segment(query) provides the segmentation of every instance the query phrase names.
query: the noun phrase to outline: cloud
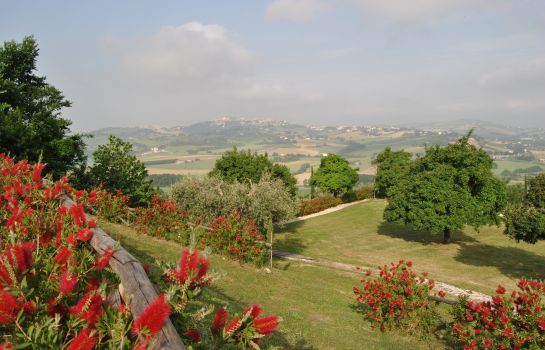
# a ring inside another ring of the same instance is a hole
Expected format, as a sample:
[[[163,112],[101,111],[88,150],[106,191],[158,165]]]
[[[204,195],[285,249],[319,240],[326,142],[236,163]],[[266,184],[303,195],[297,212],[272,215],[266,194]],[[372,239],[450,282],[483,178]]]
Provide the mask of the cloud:
[[[326,0],[274,0],[267,8],[266,12],[267,18],[277,20],[284,20],[296,22],[305,22],[314,19],[321,13],[327,9]]]

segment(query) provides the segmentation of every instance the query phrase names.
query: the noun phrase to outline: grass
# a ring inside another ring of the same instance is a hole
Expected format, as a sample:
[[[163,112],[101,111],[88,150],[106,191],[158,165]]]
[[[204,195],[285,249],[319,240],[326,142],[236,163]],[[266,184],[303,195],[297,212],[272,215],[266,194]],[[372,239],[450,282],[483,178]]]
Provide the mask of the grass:
[[[287,225],[276,234],[275,249],[316,257],[324,258],[357,265],[376,266],[403,258],[414,261],[416,270],[429,272],[431,278],[458,286],[492,294],[499,283],[503,284],[511,288],[515,287],[515,280],[521,277],[545,279],[545,241],[534,245],[514,242],[502,233],[502,229],[495,227],[482,227],[479,233],[470,228],[453,234],[453,242],[447,245],[441,244],[442,236],[412,230],[407,227],[382,222],[382,214],[387,202],[383,200],[374,200],[312,219]]]
[[[356,312],[353,300],[352,288],[360,278],[357,274],[303,264],[276,261],[270,274],[264,270],[234,262],[212,255],[210,259],[212,268],[224,276],[204,290],[203,297],[205,301],[217,305],[227,305],[230,310],[239,312],[252,303],[260,303],[267,313],[273,313],[282,317],[283,321],[279,330],[263,342],[264,348],[291,349],[433,349],[445,347],[437,340],[420,341],[395,333],[383,333],[371,329],[361,313]],[[121,239],[122,245],[142,262],[152,263],[156,259],[173,262],[178,261],[181,248],[178,244],[140,235],[127,227],[101,222],[102,227],[114,237]],[[160,270],[155,267],[153,271],[156,277]]]

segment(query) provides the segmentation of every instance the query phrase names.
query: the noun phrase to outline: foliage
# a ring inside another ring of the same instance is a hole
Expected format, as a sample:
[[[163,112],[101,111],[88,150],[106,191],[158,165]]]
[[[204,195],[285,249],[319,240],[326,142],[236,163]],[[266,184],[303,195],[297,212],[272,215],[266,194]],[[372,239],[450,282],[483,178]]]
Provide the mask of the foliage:
[[[104,190],[102,187],[96,187],[88,191],[79,190],[74,192],[75,199],[84,204],[87,210],[102,219],[116,223],[130,223],[133,219],[133,213],[128,205],[129,201],[129,197],[122,195],[120,191],[114,194]]]
[[[428,334],[438,325],[437,318],[437,313],[433,305],[429,303],[428,298],[429,293],[434,287],[434,281],[427,279],[425,273],[419,277],[411,268],[413,262],[401,260],[397,263],[392,263],[388,266],[379,267],[378,277],[362,280],[363,288],[354,287],[353,291],[357,301],[367,306],[366,317],[374,323],[378,324],[382,332],[393,328],[402,329],[411,333],[421,333]],[[370,276],[372,272],[368,271],[365,275]]]
[[[188,212],[179,208],[172,200],[164,200],[160,195],[155,195],[147,207],[139,207],[135,209],[135,216],[133,224],[136,230],[141,233],[156,237],[161,237],[167,239],[175,240],[183,245],[187,245],[189,241]]]
[[[369,199],[374,197],[375,187],[372,185],[364,185],[359,187],[354,191],[356,195],[357,200]]]
[[[61,117],[61,110],[70,106],[70,102],[66,100],[61,91],[46,82],[46,77],[36,76],[36,62],[39,50],[34,37],[25,37],[22,42],[8,41],[0,48],[0,152],[6,152],[19,159],[26,159],[34,162],[41,160],[47,164],[44,172],[53,174],[54,178],[59,178],[68,172],[79,173],[86,161],[85,152],[85,144],[80,134],[70,134],[70,121]]]
[[[225,217],[219,217],[213,222],[209,231],[201,236],[198,243],[203,247],[209,247],[216,253],[233,258],[243,262],[251,262],[257,265],[261,265],[265,262],[268,253],[265,238],[259,231],[256,226],[254,220],[246,219],[239,213],[234,211]]]
[[[375,178],[375,186],[377,190],[377,195],[380,197],[386,197],[389,189],[405,176],[409,170],[412,154],[403,150],[397,151],[392,151],[390,147],[386,147],[384,151],[378,154],[374,162],[377,167],[377,174]]]
[[[506,203],[505,184],[492,174],[492,159],[484,150],[476,148],[469,143],[470,133],[456,142],[444,147],[437,146],[426,149],[425,155],[412,162],[408,173],[388,190],[389,203],[384,213],[384,217],[387,221],[413,225],[416,229],[428,231],[435,233],[443,232],[445,244],[450,240],[451,231],[462,229],[468,224],[478,229],[481,225],[494,224],[499,225],[500,221],[499,213],[504,208]]]
[[[527,200],[529,204],[537,208],[545,209],[545,173],[540,174],[528,180],[528,187]]]
[[[321,159],[320,166],[316,172],[311,176],[310,181],[311,186],[317,186],[324,192],[331,193],[336,197],[350,191],[359,179],[356,169],[351,168],[349,162],[342,157],[334,154],[329,154]]]
[[[123,304],[118,308],[112,308],[106,301],[109,291],[117,289],[118,279],[107,267],[116,247],[108,247],[97,257],[88,242],[92,237],[96,222],[86,217],[83,203],[79,202],[68,208],[59,206],[63,195],[76,194],[76,200],[89,199],[87,194],[74,191],[65,177],[54,183],[42,182],[43,163],[31,166],[25,161],[14,163],[13,159],[0,153],[0,187],[3,191],[0,198],[0,339],[2,348],[43,348],[90,349],[94,348],[141,349],[154,346],[154,340],[168,316],[173,316],[187,343],[201,344],[201,332],[196,329],[184,329],[189,324],[197,323],[204,329],[210,328],[202,320],[210,312],[202,309],[195,313],[186,311],[187,304],[197,297],[201,288],[213,281],[208,274],[208,260],[197,251],[183,250],[178,269],[165,270],[166,292],[161,294],[132,322],[128,306]],[[252,304],[238,319],[227,324],[214,322],[213,327],[217,333],[202,341],[207,349],[228,343],[240,348],[252,347],[259,350],[259,339],[272,333],[281,321],[274,315],[260,317],[262,307]]]
[[[334,207],[343,203],[342,199],[337,197],[329,196],[320,196],[307,200],[303,200],[299,202],[299,209],[298,216],[303,216],[319,212],[329,208]]]
[[[545,239],[545,209],[538,208],[525,204],[509,206],[504,213],[504,220],[505,228],[504,233],[517,241],[524,241],[528,243],[535,243],[539,240]]]
[[[153,185],[160,187],[165,187],[172,186],[183,178],[183,175],[175,174],[150,174],[152,175],[148,175],[148,179],[153,183]]]
[[[452,310],[454,322],[451,328],[452,335],[456,338],[461,347],[468,349],[545,349],[545,288],[543,282],[539,281],[522,279],[517,283],[518,289],[509,294],[501,284],[496,290],[496,295],[488,302],[475,302],[462,298]]]
[[[266,154],[260,155],[256,152],[253,153],[249,150],[238,151],[236,147],[224,153],[220,159],[216,160],[214,168],[208,175],[212,177],[218,176],[222,178],[227,182],[254,183],[260,182],[265,173],[270,173],[272,177],[281,180],[291,195],[295,196],[297,192],[296,180],[285,165],[273,164],[268,158]]]
[[[110,135],[108,144],[98,146],[97,150],[93,154],[93,164],[89,170],[89,175],[92,183],[96,186],[101,186],[109,192],[114,193],[119,190],[123,195],[130,197],[130,206],[146,205],[157,191],[151,186],[151,181],[147,179],[148,175],[144,164],[131,154],[132,149],[132,145],[115,136]]]
[[[225,216],[234,211],[240,212],[246,218],[254,219],[259,229],[262,233],[266,232],[270,221],[275,222],[283,221],[292,218],[296,211],[296,203],[280,180],[265,177],[255,184],[234,182],[230,183],[218,177],[194,178],[187,177],[172,187],[171,196],[177,205],[185,210],[189,210],[193,221],[199,220],[204,224],[211,224],[217,217]]]
[[[526,192],[525,185],[521,184],[507,184],[506,189],[506,195],[507,203],[510,205],[516,205],[524,203],[526,199]]]

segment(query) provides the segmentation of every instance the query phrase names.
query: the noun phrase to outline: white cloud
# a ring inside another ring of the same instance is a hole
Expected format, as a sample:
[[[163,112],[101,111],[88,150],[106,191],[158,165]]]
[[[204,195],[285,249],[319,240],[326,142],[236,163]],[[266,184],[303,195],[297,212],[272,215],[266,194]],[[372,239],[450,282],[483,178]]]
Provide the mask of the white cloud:
[[[322,12],[327,9],[326,0],[275,0],[267,6],[266,14],[268,18],[276,20],[286,20],[296,22],[303,22],[311,20],[318,16]]]

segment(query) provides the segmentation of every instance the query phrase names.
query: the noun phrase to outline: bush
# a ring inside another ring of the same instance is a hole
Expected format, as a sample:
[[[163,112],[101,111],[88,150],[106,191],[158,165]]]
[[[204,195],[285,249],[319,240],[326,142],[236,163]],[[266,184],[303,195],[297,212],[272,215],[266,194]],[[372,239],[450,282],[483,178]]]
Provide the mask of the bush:
[[[451,328],[452,335],[457,339],[458,343],[466,349],[545,349],[545,304],[544,299],[545,287],[541,281],[528,281],[522,278],[517,284],[518,290],[508,294],[505,288],[500,285],[496,290],[496,295],[489,302],[473,302],[462,298],[453,309],[454,322]]]
[[[176,241],[184,245],[189,244],[189,228],[187,224],[188,220],[188,212],[179,208],[172,200],[164,200],[160,195],[155,195],[148,207],[140,207],[135,209],[134,227],[138,232],[156,237],[159,237]]]
[[[185,178],[174,186],[171,191],[171,196],[177,205],[184,210],[189,210],[193,221],[201,221],[204,225],[209,225],[218,217],[228,215],[234,211],[238,212],[246,218],[254,219],[261,233],[267,232],[267,227],[270,220],[277,222],[286,220],[295,216],[296,210],[295,201],[280,180],[264,176],[258,183],[252,184],[235,182],[229,183],[218,177],[194,178]]]
[[[308,200],[304,200],[299,203],[299,209],[298,216],[303,216],[319,212],[329,208],[334,207],[343,203],[342,199],[337,197],[329,196],[321,196]]]
[[[75,199],[80,202],[84,203],[86,209],[94,215],[111,222],[129,224],[132,220],[134,215],[128,204],[130,200],[129,197],[122,195],[120,191],[115,194],[108,192],[100,187],[96,187],[91,189],[89,192],[81,190],[74,192]]]
[[[423,335],[431,332],[438,324],[438,319],[434,304],[430,304],[428,300],[429,293],[434,287],[434,281],[426,279],[426,273],[419,277],[411,270],[412,262],[401,260],[397,263],[392,263],[388,266],[379,267],[379,276],[366,280],[362,280],[363,288],[354,287],[353,291],[356,296],[356,300],[369,308],[365,316],[379,326],[381,331],[384,331],[395,328]],[[366,276],[371,276],[369,271]]]
[[[243,262],[251,262],[259,266],[265,262],[268,254],[265,238],[259,231],[255,225],[255,221],[243,218],[241,214],[237,212],[233,212],[226,217],[219,217],[213,223],[211,229],[200,238],[199,243],[202,247],[209,247],[216,253],[230,257]]]
[[[357,200],[361,200],[365,199],[374,198],[374,193],[375,189],[374,186],[370,185],[365,185],[359,187],[354,191],[356,195]]]

